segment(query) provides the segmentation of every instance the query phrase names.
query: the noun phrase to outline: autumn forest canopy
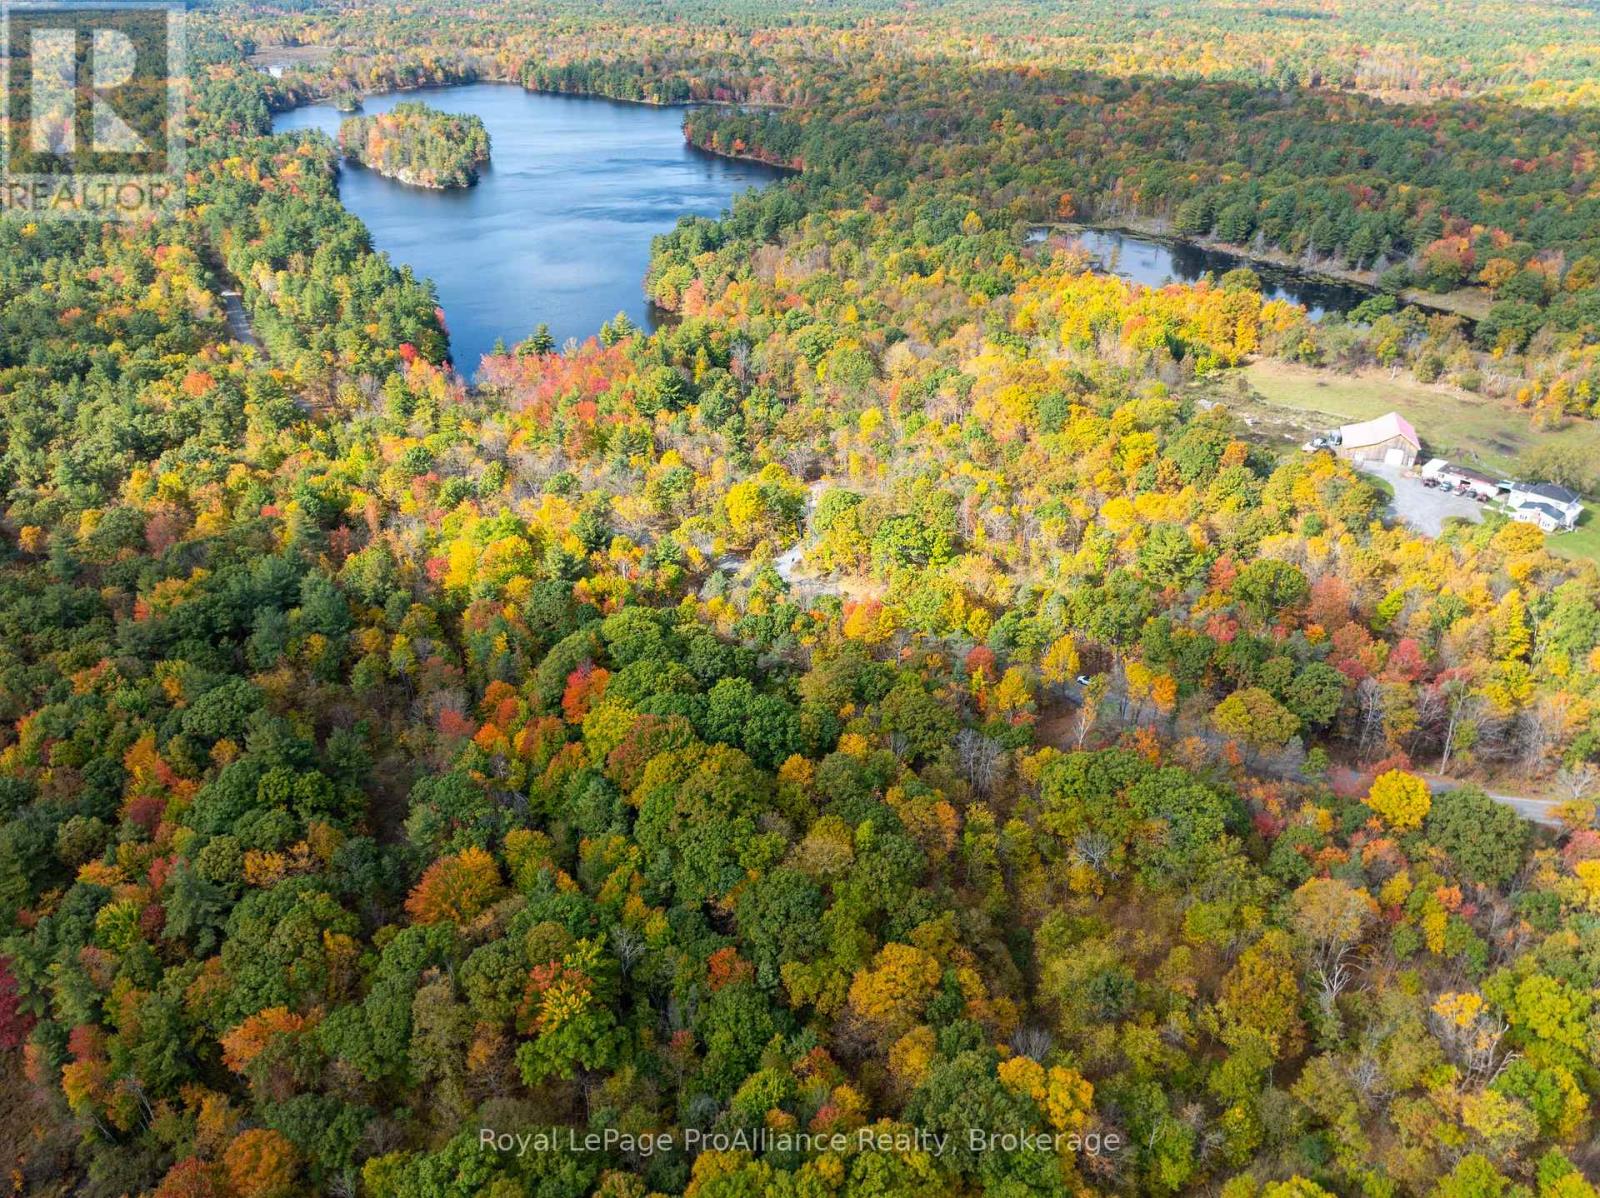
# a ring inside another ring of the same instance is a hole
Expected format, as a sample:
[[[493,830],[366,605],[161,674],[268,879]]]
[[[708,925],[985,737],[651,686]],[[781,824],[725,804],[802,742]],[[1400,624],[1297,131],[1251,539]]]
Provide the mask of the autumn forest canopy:
[[[17,1194],[165,1198],[647,1198],[1222,1195],[1226,1198],[1594,1198],[1600,1155],[1600,565],[1495,510],[1427,536],[1394,516],[1387,482],[1327,452],[1309,453],[1231,407],[1244,366],[1266,364],[1452,396],[1526,434],[1522,467],[1592,495],[1600,474],[1585,447],[1600,412],[1600,11],[1546,0],[996,3],[216,2],[192,9],[182,213],[119,225],[0,215],[0,1153]],[[490,155],[489,131],[438,93],[321,133],[272,133],[272,115],[311,102],[474,81],[685,108],[690,144],[790,168],[722,213],[660,230],[642,286],[661,318],[653,332],[622,316],[563,346],[527,311],[525,339],[476,363],[457,362],[433,283],[382,252],[339,196],[341,171],[365,167],[419,188],[470,187]],[[1355,311],[1322,315],[1266,295],[1251,267],[1153,288],[1096,269],[1072,235],[1084,223],[1227,247],[1247,263],[1325,273],[1370,289]]]

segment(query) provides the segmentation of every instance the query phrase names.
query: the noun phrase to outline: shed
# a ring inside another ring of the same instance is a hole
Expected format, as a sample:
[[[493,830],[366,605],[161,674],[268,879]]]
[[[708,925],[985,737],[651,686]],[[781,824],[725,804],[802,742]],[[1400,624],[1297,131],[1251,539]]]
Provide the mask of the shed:
[[[1374,462],[1403,467],[1413,466],[1420,454],[1420,440],[1411,424],[1395,412],[1391,412],[1372,420],[1343,426],[1339,431],[1339,443],[1336,452],[1339,457],[1354,462]]]

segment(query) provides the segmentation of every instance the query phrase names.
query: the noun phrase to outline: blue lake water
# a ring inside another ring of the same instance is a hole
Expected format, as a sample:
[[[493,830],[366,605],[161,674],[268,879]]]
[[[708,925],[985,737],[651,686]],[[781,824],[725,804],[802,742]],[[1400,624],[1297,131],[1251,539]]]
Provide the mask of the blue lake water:
[[[441,192],[413,188],[348,164],[339,181],[342,200],[370,228],[375,246],[435,282],[450,331],[453,355],[460,371],[469,376],[499,337],[511,346],[545,321],[558,341],[588,337],[620,310],[647,328],[655,320],[641,292],[653,236],[670,230],[681,215],[717,216],[738,193],[781,177],[776,168],[709,155],[684,143],[681,110],[532,93],[510,84],[480,84],[368,97],[363,112],[380,114],[402,101],[419,99],[442,111],[480,116],[492,139],[492,162],[474,188]],[[344,116],[328,103],[278,114],[274,131],[317,129],[335,138]]]
[[[1173,282],[1192,282],[1208,274],[1219,277],[1234,268],[1245,266],[1256,272],[1262,283],[1262,294],[1267,298],[1283,298],[1306,307],[1312,320],[1331,312],[1348,312],[1376,293],[1359,285],[1311,276],[1265,263],[1247,260],[1219,250],[1180,241],[1155,238],[1120,230],[1084,227],[1061,234],[1083,246],[1098,268],[1150,287],[1160,287]],[[1047,232],[1042,229],[1033,232],[1032,240],[1043,240]]]

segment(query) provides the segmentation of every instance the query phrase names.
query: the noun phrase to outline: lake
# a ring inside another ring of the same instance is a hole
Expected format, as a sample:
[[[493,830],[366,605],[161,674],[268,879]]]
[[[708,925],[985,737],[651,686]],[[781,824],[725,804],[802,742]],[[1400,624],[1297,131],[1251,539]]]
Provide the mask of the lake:
[[[1179,241],[1168,241],[1119,230],[1086,228],[1033,231],[1032,240],[1042,240],[1053,231],[1081,244],[1099,268],[1145,286],[1158,287],[1174,282],[1193,282],[1209,272],[1218,277],[1240,266],[1250,267],[1262,281],[1262,294],[1267,298],[1282,298],[1304,306],[1313,320],[1331,312],[1347,312],[1377,293],[1356,285],[1317,278],[1265,263]]]
[[[380,113],[405,100],[422,100],[442,111],[480,116],[492,138],[492,162],[474,188],[442,192],[410,187],[347,163],[339,182],[342,202],[370,228],[374,245],[435,283],[450,331],[453,356],[463,374],[471,375],[498,338],[513,346],[546,321],[557,341],[590,336],[620,310],[646,328],[656,321],[641,292],[653,236],[670,230],[681,215],[718,216],[742,190],[766,185],[784,173],[761,164],[718,157],[686,145],[681,130],[682,110],[529,92],[513,84],[474,84],[365,98],[364,113]],[[277,114],[272,125],[277,132],[316,129],[336,138],[343,115],[329,102]]]

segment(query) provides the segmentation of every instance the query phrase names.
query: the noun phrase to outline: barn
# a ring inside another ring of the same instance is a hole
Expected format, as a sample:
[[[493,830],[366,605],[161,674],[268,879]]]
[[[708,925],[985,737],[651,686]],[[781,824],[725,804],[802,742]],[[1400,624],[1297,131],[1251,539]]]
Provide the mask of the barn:
[[[1338,443],[1334,451],[1340,458],[1357,463],[1378,463],[1406,467],[1414,465],[1420,453],[1420,440],[1411,424],[1396,413],[1392,412],[1372,420],[1343,426],[1338,431]]]

